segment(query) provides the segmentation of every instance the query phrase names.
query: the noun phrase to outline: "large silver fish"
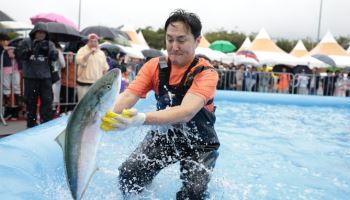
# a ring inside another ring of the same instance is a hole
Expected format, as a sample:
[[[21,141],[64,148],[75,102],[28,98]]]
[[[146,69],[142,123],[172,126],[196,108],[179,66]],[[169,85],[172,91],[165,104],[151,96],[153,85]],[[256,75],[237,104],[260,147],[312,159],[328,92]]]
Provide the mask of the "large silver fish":
[[[96,164],[96,155],[102,133],[100,129],[101,120],[100,119],[102,115],[112,107],[120,91],[121,79],[121,73],[119,69],[114,69],[105,75],[92,85],[84,97],[79,102],[69,118],[67,126],[64,132],[59,135],[56,140],[62,147],[64,154],[64,159],[67,182],[73,198],[76,199],[81,199],[85,192],[92,177],[97,169]]]

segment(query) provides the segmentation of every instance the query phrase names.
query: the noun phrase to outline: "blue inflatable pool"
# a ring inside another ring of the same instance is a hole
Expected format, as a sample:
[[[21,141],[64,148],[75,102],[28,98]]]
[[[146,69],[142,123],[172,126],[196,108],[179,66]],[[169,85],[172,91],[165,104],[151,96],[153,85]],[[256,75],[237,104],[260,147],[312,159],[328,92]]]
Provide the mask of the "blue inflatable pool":
[[[219,157],[208,189],[213,199],[347,199],[350,195],[350,98],[325,97],[234,92],[230,91],[219,91],[215,99],[217,107],[217,119],[216,128],[221,144]],[[64,116],[50,122],[5,138],[0,139],[0,199],[71,199],[65,179],[62,152],[59,146],[54,140],[58,134],[64,130],[68,117]],[[125,131],[108,134],[104,134],[98,154],[98,170],[90,184],[84,199],[122,199],[121,193],[118,188],[118,167],[128,156],[143,138],[150,127],[145,126],[141,128],[132,128]],[[174,164],[161,172],[147,189],[134,199],[175,199],[175,195],[181,184],[179,177],[179,164]],[[152,98],[140,102],[137,106],[141,111],[154,110],[155,100]]]

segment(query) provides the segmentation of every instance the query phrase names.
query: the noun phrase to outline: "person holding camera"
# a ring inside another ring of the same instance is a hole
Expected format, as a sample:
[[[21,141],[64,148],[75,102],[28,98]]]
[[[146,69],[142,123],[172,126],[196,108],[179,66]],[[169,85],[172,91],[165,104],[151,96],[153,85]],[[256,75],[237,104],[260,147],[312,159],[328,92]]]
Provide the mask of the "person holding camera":
[[[97,34],[92,33],[88,35],[88,40],[87,44],[79,49],[76,56],[76,60],[78,65],[77,76],[77,88],[78,100],[80,101],[86,93],[92,84],[96,82],[100,78],[108,71],[109,67],[105,54],[99,47],[99,41],[98,43],[99,38]]]
[[[51,63],[57,60],[58,56],[54,43],[49,40],[49,36],[47,30],[47,25],[44,23],[37,23],[30,33],[30,38],[24,39],[19,45],[17,52],[18,57],[22,60],[24,81],[24,92],[26,100],[27,112],[27,127],[29,128],[37,125],[37,114],[36,116],[38,98],[40,98],[40,122],[43,123],[53,119],[52,106],[53,101],[52,80],[52,68]]]

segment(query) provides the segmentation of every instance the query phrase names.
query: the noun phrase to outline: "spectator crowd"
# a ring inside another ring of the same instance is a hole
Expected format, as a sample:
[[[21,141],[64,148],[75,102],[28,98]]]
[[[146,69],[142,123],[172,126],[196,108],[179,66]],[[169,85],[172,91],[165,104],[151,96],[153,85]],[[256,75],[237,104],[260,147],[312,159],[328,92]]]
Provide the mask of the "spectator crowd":
[[[71,44],[64,45],[49,40],[47,31],[38,23],[32,31],[29,38],[24,39],[14,48],[9,45],[9,37],[5,34],[0,34],[0,53],[2,53],[3,95],[5,111],[3,116],[7,119],[17,120],[19,117],[27,119],[27,127],[33,127],[40,123],[46,122],[63,113],[73,110],[75,105],[84,95],[92,84],[110,70],[118,67],[122,73],[122,89],[126,88],[129,83],[133,80],[146,60],[131,57],[122,51],[111,51],[99,46],[100,37],[95,34],[88,35],[87,41],[76,43],[73,48]],[[260,67],[245,65],[226,64],[216,61],[209,62],[217,69],[219,76],[218,89],[229,90],[255,92],[313,95],[350,97],[350,74],[345,72],[323,71],[317,68],[312,69],[312,73],[292,73],[284,69],[278,72],[273,71],[271,67],[264,65]]]

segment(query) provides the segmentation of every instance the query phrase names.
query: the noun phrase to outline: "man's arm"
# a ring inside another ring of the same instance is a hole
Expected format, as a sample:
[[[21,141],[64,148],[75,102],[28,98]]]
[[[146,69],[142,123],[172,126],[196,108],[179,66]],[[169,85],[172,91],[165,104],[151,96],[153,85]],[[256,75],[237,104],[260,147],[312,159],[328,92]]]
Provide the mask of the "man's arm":
[[[25,60],[29,59],[30,55],[31,57],[32,52],[31,45],[30,46],[31,41],[29,39],[25,39],[21,41],[20,41],[18,46],[15,50],[16,58],[19,60]]]
[[[87,64],[88,59],[90,56],[91,55],[95,52],[95,50],[87,51],[83,48],[85,47],[82,47],[78,52],[76,58],[77,63],[81,66],[84,66],[84,68]]]
[[[157,111],[151,112],[146,113],[146,119],[144,123],[144,124],[151,125],[171,124],[178,123],[185,123],[189,121],[199,112],[201,108],[203,108],[205,101],[201,96],[191,93],[187,93],[184,98],[180,106],[170,107],[164,110]]]
[[[128,109],[134,106],[139,99],[140,97],[131,93],[126,90],[127,91],[125,91],[119,95],[116,102],[115,102],[113,111],[117,113],[121,113],[123,110],[124,109]]]

